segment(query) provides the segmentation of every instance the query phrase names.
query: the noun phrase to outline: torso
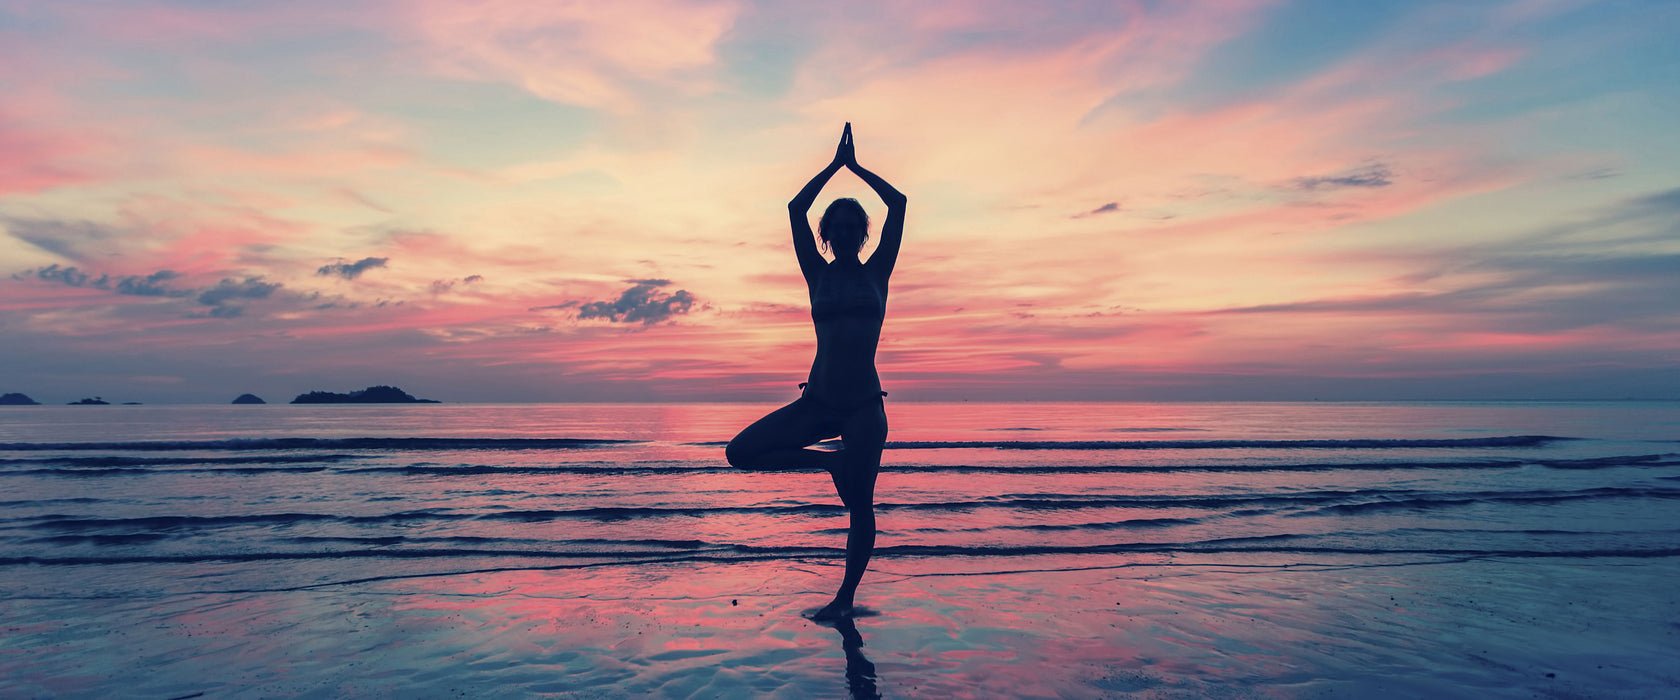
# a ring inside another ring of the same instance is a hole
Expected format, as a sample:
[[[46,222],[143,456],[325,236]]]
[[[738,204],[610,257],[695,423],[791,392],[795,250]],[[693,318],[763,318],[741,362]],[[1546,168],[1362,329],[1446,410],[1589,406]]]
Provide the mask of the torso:
[[[826,404],[839,408],[860,407],[879,399],[881,388],[874,361],[885,312],[887,290],[884,281],[877,281],[865,267],[854,261],[836,261],[828,264],[810,290],[812,312],[817,338],[817,351],[808,380],[807,395]]]

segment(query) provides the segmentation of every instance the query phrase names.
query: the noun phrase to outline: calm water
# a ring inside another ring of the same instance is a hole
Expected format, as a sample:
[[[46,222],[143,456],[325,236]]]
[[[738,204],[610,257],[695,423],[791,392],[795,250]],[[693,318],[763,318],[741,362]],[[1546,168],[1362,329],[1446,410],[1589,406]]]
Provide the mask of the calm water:
[[[845,516],[824,474],[743,474],[724,465],[721,444],[770,405],[524,405],[270,406],[8,407],[0,411],[0,572],[9,583],[0,599],[278,590],[465,571],[644,565],[651,562],[833,560],[842,554]],[[1367,563],[1540,558],[1675,557],[1680,548],[1680,402],[1596,403],[888,404],[893,429],[877,491],[881,528],[876,560],[933,572],[1103,566],[1129,562],[1325,567]]]

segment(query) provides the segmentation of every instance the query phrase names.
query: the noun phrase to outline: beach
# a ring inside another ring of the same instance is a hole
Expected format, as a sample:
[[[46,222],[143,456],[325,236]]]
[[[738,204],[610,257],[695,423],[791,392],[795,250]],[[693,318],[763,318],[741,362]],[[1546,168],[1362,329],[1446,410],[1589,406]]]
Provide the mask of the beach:
[[[1199,404],[889,405],[895,424],[877,493],[883,534],[858,598],[869,614],[834,627],[806,620],[838,583],[844,518],[822,478],[808,474],[744,474],[723,468],[718,443],[764,406],[550,407],[232,407],[113,407],[97,421],[81,408],[9,409],[0,418],[0,572],[5,578],[0,694],[9,697],[1074,697],[1680,697],[1679,513],[1680,467],[1675,403],[1580,404]]]
[[[881,613],[855,621],[863,645],[849,657],[841,632],[799,617],[821,601],[837,571],[830,566],[710,565],[621,570],[499,572],[297,591],[208,594],[122,601],[13,600],[7,604],[7,696],[206,697],[513,697],[548,693],[566,697],[840,697],[870,687],[886,697],[1587,697],[1664,697],[1676,694],[1674,594],[1647,588],[1678,573],[1669,560],[1596,562],[1593,567],[1546,561],[1515,567],[1502,562],[1329,571],[1263,571],[1147,564],[1115,570],[917,577],[880,572],[869,579],[867,604]]]

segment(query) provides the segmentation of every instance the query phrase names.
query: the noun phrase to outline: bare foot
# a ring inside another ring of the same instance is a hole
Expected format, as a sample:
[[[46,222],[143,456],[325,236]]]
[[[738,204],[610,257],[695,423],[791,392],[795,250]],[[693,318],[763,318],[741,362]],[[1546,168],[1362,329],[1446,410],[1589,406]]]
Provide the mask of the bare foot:
[[[829,621],[853,617],[855,607],[850,603],[843,603],[839,601],[834,601],[811,615],[810,619],[814,621]]]

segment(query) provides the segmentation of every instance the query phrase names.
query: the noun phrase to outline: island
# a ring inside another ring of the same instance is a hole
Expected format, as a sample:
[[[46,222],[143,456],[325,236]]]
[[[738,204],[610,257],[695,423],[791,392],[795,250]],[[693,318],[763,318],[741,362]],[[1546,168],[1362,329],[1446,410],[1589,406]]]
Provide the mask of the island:
[[[0,405],[40,405],[40,402],[36,401],[27,395],[20,393],[7,393],[0,396]]]
[[[439,401],[427,399],[419,399],[396,387],[380,385],[344,394],[322,391],[314,391],[297,396],[289,403],[296,404],[357,403],[440,403]]]
[[[67,405],[110,405],[108,401],[103,400],[102,397],[84,398],[78,401],[68,403]]]
[[[266,401],[259,397],[249,393],[244,393],[232,400],[231,404],[266,404]]]

